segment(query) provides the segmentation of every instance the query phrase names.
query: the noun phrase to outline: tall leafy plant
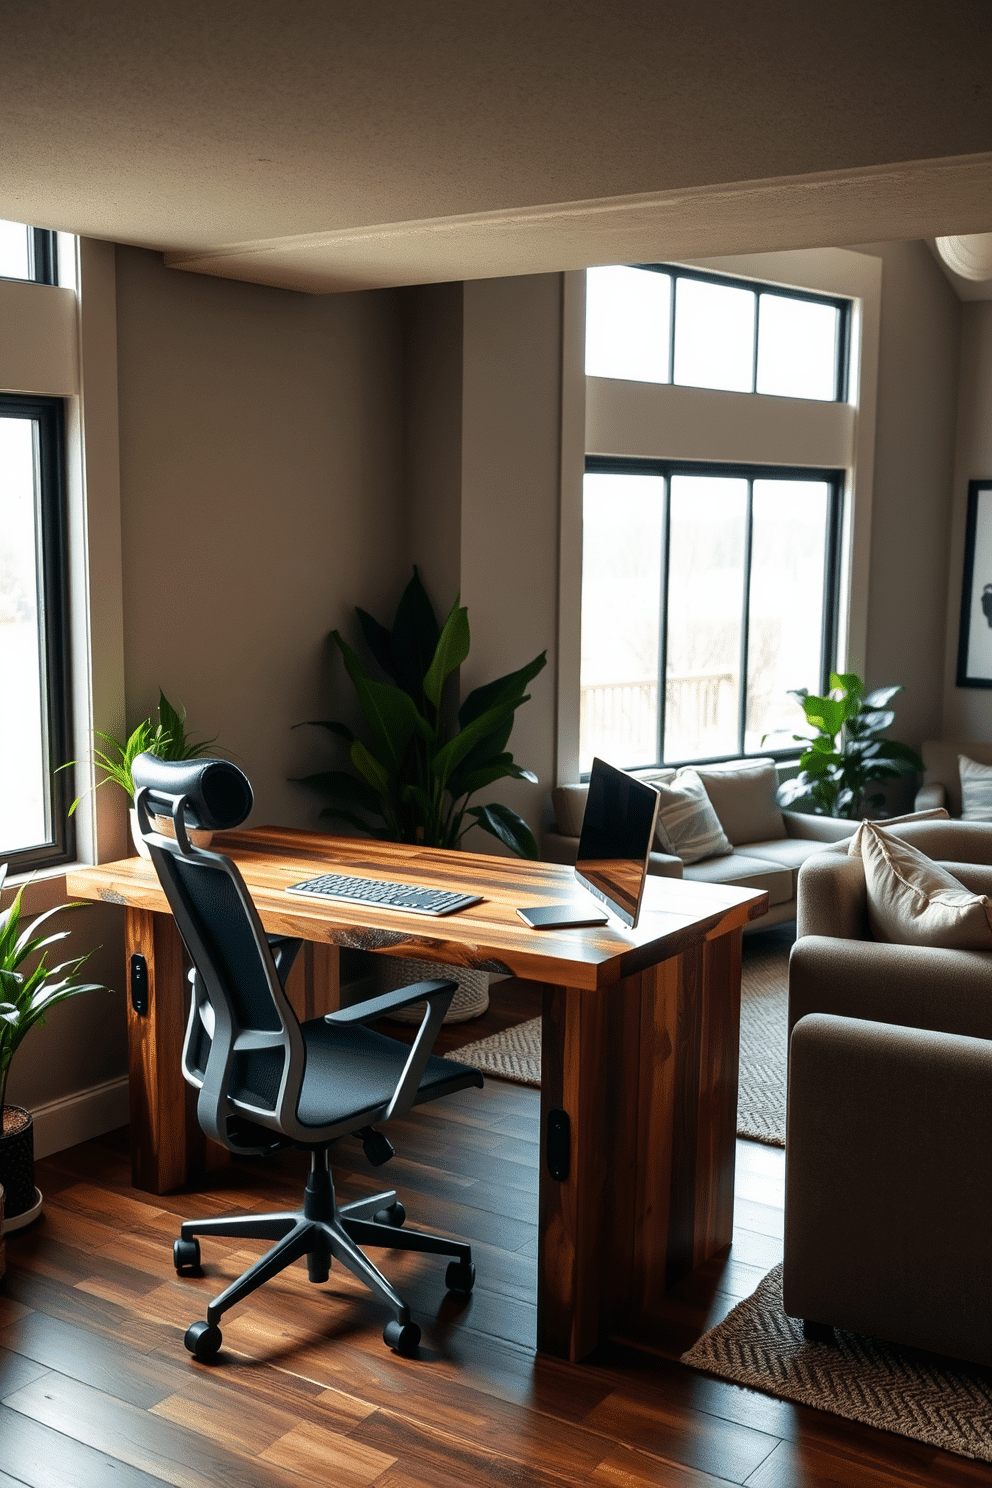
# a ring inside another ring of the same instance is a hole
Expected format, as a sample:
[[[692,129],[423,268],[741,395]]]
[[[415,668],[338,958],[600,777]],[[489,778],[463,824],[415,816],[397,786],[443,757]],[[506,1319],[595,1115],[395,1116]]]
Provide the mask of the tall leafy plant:
[[[0,1114],[5,1104],[7,1081],[11,1062],[22,1040],[33,1027],[43,1025],[46,1013],[59,1003],[82,992],[99,989],[101,984],[78,982],[75,977],[89,956],[84,954],[50,968],[46,964],[47,948],[67,937],[68,930],[41,936],[37,933],[45,920],[60,910],[61,906],[40,915],[22,931],[20,925],[23,889],[19,889],[9,907],[0,914]],[[21,970],[25,962],[37,956],[33,969],[26,973]],[[0,890],[6,877],[7,864],[0,864]]]
[[[896,717],[888,705],[902,687],[896,685],[867,692],[858,674],[832,674],[830,695],[820,698],[801,688],[790,693],[802,706],[813,736],[793,735],[797,741],[805,744],[797,777],[782,784],[778,792],[780,804],[786,807],[802,798],[811,798],[818,814],[857,819],[867,808],[882,805],[884,796],[869,789],[873,783],[924,769],[922,758],[910,746],[883,736]]]
[[[537,846],[529,827],[511,807],[497,803],[469,805],[472,795],[504,778],[536,780],[536,776],[516,763],[507,748],[517,708],[529,698],[526,688],[547,662],[543,652],[525,666],[469,693],[454,718],[448,695],[451,680],[470,652],[470,632],[466,608],[456,599],[441,627],[415,567],[389,629],[360,607],[355,609],[368,649],[386,680],[370,677],[358,655],[336,629],[332,635],[355,691],[364,722],[363,738],[341,721],[313,720],[346,745],[352,770],[330,769],[302,778],[331,799],[319,815],[340,820],[381,838],[454,849],[471,826],[479,826],[522,857],[537,858]]]

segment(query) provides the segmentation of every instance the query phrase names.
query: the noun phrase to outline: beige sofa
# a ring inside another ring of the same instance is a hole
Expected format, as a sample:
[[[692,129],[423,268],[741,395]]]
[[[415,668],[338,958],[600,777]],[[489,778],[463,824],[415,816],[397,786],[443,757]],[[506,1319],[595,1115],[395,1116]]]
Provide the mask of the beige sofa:
[[[975,741],[927,740],[922,743],[920,750],[925,766],[924,783],[916,795],[915,804],[917,810],[945,806],[952,817],[959,818],[962,812],[962,800],[958,756],[964,755],[980,764],[992,766],[992,743]]]
[[[776,801],[777,774],[773,760],[761,759],[693,767],[701,778],[717,816],[735,851],[687,865],[678,858],[657,850],[650,855],[649,873],[702,882],[720,883],[768,891],[770,908],[765,915],[751,923],[747,929],[763,928],[795,918],[798,869],[808,857],[830,843],[849,838],[855,829],[853,822],[781,810]],[[543,836],[543,857],[550,862],[574,863],[588,788],[584,785],[568,785],[551,792],[556,825]],[[640,773],[646,781],[663,783],[675,778],[673,769]]]

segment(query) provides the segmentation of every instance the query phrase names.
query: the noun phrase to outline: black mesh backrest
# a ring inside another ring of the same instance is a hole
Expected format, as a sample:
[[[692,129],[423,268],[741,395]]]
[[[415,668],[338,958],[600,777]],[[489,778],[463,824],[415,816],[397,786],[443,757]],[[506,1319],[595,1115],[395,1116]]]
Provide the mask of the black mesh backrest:
[[[262,956],[254,931],[228,872],[212,865],[196,863],[170,853],[164,856],[164,865],[176,884],[208,952],[230,1004],[235,1021],[241,1031],[255,1030],[278,1031],[283,1025],[273,1001]]]

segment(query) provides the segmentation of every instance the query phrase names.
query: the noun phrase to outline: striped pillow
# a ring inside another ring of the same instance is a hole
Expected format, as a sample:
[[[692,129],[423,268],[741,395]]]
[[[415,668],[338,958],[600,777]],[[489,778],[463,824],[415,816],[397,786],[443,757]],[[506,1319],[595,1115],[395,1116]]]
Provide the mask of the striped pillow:
[[[670,784],[654,783],[660,795],[656,839],[663,852],[679,857],[686,866],[706,858],[731,854],[733,849],[708,798],[703,782],[693,769],[682,769]]]
[[[962,820],[992,821],[992,766],[982,764],[962,755],[958,755],[962,801]]]

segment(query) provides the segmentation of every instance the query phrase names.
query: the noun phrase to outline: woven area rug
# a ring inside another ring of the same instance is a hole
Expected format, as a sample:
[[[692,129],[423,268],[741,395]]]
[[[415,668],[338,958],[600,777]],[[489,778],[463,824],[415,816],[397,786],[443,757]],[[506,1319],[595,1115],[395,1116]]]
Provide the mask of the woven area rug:
[[[782,1308],[781,1265],[766,1276],[756,1291],[681,1357],[684,1364],[793,1402],[809,1406],[973,1459],[992,1462],[992,1371],[840,1330],[835,1344],[805,1342],[801,1323],[786,1316]]]
[[[738,1135],[771,1145],[785,1146],[788,954],[792,941],[791,928],[766,932],[745,940],[742,982],[741,1038],[738,1113]],[[541,1079],[541,1018],[536,1018],[456,1050],[459,1058],[491,1075],[539,1088]]]

